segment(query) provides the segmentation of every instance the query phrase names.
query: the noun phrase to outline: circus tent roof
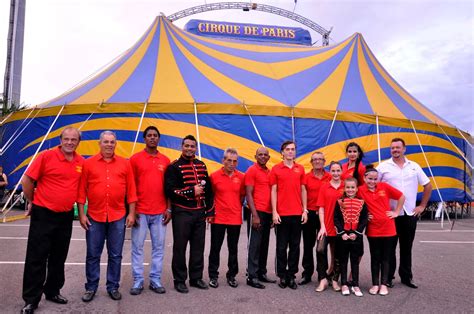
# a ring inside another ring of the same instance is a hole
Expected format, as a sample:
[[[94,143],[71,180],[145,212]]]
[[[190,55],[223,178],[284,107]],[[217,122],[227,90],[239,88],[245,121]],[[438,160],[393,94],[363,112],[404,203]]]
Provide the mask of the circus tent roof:
[[[310,109],[358,113],[448,125],[450,124],[426,108],[398,84],[375,58],[361,34],[356,33],[339,44],[326,47],[306,47],[284,44],[274,44],[212,39],[193,35],[176,27],[161,15],[153,23],[139,41],[101,72],[60,96],[40,105],[40,107],[108,103],[140,103],[175,104],[198,103],[227,105],[244,103],[253,106],[291,107],[297,109]]]

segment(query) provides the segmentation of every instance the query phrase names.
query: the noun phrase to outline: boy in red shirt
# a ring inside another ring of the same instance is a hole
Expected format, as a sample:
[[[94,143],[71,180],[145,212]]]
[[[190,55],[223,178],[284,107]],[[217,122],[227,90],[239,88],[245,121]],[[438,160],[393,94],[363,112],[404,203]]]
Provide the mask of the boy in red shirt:
[[[210,280],[209,287],[218,288],[218,270],[220,262],[220,252],[224,239],[227,232],[228,260],[228,264],[229,268],[226,275],[229,286],[235,288],[239,285],[235,278],[238,272],[238,244],[242,219],[242,204],[244,193],[244,175],[236,169],[238,160],[238,154],[236,150],[232,148],[227,148],[224,153],[223,162],[223,167],[210,175],[212,186],[214,192],[215,216],[207,218],[211,225],[211,244],[208,269]]]
[[[290,287],[292,289],[297,289],[297,285],[295,281],[295,275],[298,271],[298,267],[300,251],[301,228],[301,224],[305,224],[307,220],[307,195],[305,185],[305,177],[304,168],[300,165],[295,163],[296,147],[294,142],[290,141],[285,141],[281,147],[281,153],[284,160],[273,167],[270,174],[271,194],[271,200],[273,221],[276,226],[276,243],[277,247],[276,260],[277,275],[280,279],[279,286],[282,288]]]

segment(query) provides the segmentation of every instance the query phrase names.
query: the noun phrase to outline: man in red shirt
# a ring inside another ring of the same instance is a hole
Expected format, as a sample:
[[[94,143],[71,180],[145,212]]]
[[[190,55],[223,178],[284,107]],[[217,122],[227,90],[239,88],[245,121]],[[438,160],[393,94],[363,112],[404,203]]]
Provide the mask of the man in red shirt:
[[[22,185],[24,194],[29,203],[28,208],[31,217],[24,271],[23,286],[23,298],[26,303],[21,313],[33,313],[41,299],[44,292],[46,299],[59,304],[65,304],[69,301],[60,294],[60,290],[63,286],[65,281],[64,270],[64,264],[67,257],[72,230],[72,223],[74,214],[72,209],[77,196],[78,187],[84,159],[75,152],[81,137],[80,132],[74,128],[68,127],[62,130],[60,137],[60,146],[56,148],[42,152],[31,164],[22,180]]]
[[[144,252],[143,248],[148,229],[150,230],[151,248],[150,282],[149,287],[152,291],[160,294],[165,293],[165,289],[161,283],[161,276],[163,263],[166,226],[171,218],[170,207],[170,203],[165,194],[164,189],[164,176],[166,169],[170,163],[169,159],[158,151],[157,146],[160,139],[160,132],[155,126],[149,126],[144,130],[143,135],[146,147],[142,151],[137,153],[131,157],[130,161],[134,174],[138,199],[136,207],[137,218],[137,222],[132,229],[132,246],[131,253],[133,284],[129,294],[136,295],[142,293],[144,282],[144,269],[143,265],[144,257]]]
[[[228,285],[235,288],[239,285],[235,278],[238,272],[238,244],[242,219],[242,204],[244,193],[244,175],[236,169],[238,161],[238,154],[236,150],[232,148],[227,148],[224,153],[223,160],[223,167],[210,175],[212,186],[214,192],[215,216],[207,218],[211,225],[211,244],[208,269],[210,280],[209,287],[218,288],[218,270],[220,262],[220,251],[227,230],[228,262],[228,270],[226,276]]]
[[[281,147],[281,153],[284,160],[272,168],[270,175],[272,213],[273,221],[276,226],[276,243],[277,247],[276,258],[277,275],[280,279],[279,287],[284,288],[289,287],[292,289],[297,289],[297,285],[295,281],[295,275],[298,271],[299,256],[300,252],[301,224],[305,224],[307,220],[307,192],[304,184],[305,180],[304,168],[300,165],[294,162],[296,155],[296,146],[294,142],[290,141],[285,141]]]
[[[313,252],[316,242],[316,236],[320,228],[320,224],[318,214],[319,207],[317,203],[320,188],[324,184],[328,182],[331,178],[330,174],[324,170],[325,160],[323,152],[314,152],[311,156],[311,160],[312,170],[307,173],[305,179],[305,184],[307,192],[308,210],[308,222],[302,226],[303,246],[304,247],[303,252],[302,264],[303,270],[302,275],[302,279],[299,283],[301,286],[311,282],[311,278],[314,272],[314,256]]]
[[[248,268],[247,269],[248,276],[246,284],[252,287],[262,289],[266,287],[260,282],[273,283],[277,281],[267,278],[267,262],[270,234],[272,223],[271,196],[271,190],[269,178],[270,170],[266,165],[270,157],[268,149],[264,147],[257,148],[255,157],[256,162],[253,166],[249,167],[245,175],[245,184],[247,204],[251,211],[251,216],[249,220]]]
[[[132,168],[129,161],[119,156],[115,155],[116,139],[115,133],[111,131],[105,131],[101,133],[99,143],[100,153],[91,157],[85,161],[81,178],[77,202],[78,204],[80,224],[86,231],[87,256],[86,261],[86,272],[87,282],[85,286],[85,292],[82,298],[83,302],[90,302],[94,297],[98,286],[100,275],[100,259],[105,241],[107,241],[108,262],[107,267],[107,281],[106,285],[109,296],[114,300],[120,300],[122,294],[118,291],[121,273],[122,254],[125,232],[125,227],[132,227],[135,222],[135,204],[137,200],[136,189]],[[88,206],[87,217],[84,211],[84,205],[88,199]],[[125,201],[129,204],[129,212],[126,216]]]

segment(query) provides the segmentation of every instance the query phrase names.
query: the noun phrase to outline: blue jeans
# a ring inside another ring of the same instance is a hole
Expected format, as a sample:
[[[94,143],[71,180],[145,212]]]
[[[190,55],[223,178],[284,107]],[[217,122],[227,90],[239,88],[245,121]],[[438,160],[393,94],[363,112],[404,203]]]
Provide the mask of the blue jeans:
[[[136,288],[143,287],[144,279],[144,268],[143,264],[144,260],[144,251],[143,249],[148,229],[150,230],[150,235],[152,247],[151,254],[151,264],[149,277],[150,279],[150,285],[157,287],[162,287],[161,278],[164,254],[164,247],[166,232],[166,227],[163,223],[163,214],[157,215],[139,214],[138,225],[132,228],[132,248],[131,252],[132,268],[132,273],[134,281],[133,286]]]
[[[97,222],[89,218],[91,224],[86,232],[87,253],[86,260],[86,272],[87,282],[84,287],[88,291],[97,291],[100,276],[100,261],[105,241],[107,241],[107,251],[108,255],[107,272],[107,278],[106,287],[108,292],[118,289],[121,275],[121,267],[122,255],[125,233],[125,216],[121,219],[113,222]]]

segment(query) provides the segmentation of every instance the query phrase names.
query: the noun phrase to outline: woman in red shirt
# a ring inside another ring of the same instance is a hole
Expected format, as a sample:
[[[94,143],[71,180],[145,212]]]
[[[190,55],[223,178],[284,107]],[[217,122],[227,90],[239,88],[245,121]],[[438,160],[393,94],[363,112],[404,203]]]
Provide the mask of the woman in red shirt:
[[[320,188],[317,205],[319,208],[319,218],[321,227],[317,237],[318,241],[317,250],[318,278],[322,278],[319,283],[319,285],[316,289],[317,292],[323,292],[327,287],[330,279],[332,279],[332,286],[335,291],[341,291],[338,281],[340,270],[336,245],[336,230],[334,224],[334,209],[337,201],[343,194],[344,186],[341,179],[342,167],[340,163],[332,161],[330,165],[329,170],[331,176],[331,180]],[[331,254],[331,267],[328,275],[328,270],[327,247],[329,243]]]
[[[388,294],[388,281],[389,265],[390,255],[395,254],[396,240],[396,230],[394,218],[398,216],[401,209],[405,201],[405,197],[400,191],[385,183],[381,182],[377,183],[378,177],[378,171],[371,165],[367,167],[365,175],[365,185],[360,187],[358,194],[366,203],[369,213],[369,220],[366,232],[368,238],[371,256],[371,262],[372,286],[369,291],[370,294],[379,294],[384,296]],[[396,208],[392,211],[390,208],[390,199],[397,200]]]
[[[354,177],[358,182],[358,186],[363,185],[364,181],[365,167],[362,162],[362,160],[364,157],[364,152],[358,144],[354,142],[350,142],[346,147],[346,155],[348,159],[347,163],[342,165],[342,178],[343,180],[350,177]]]

